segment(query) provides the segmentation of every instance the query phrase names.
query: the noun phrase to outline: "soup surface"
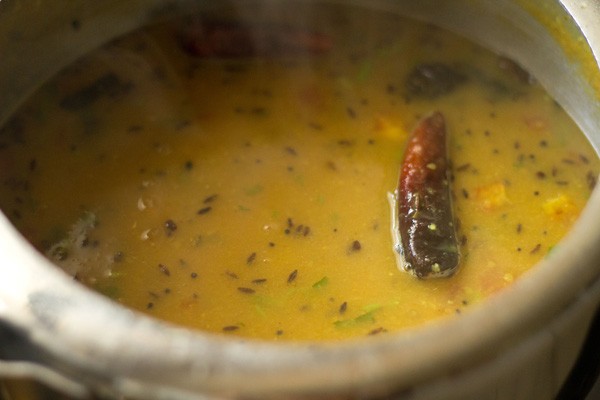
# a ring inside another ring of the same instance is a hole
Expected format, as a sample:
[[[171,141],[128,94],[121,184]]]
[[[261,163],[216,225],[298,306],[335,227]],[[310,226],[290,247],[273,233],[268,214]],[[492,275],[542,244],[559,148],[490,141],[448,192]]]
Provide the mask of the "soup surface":
[[[447,32],[393,15],[351,8],[324,7],[311,14],[311,27],[302,26],[303,18],[288,14],[251,15],[251,26],[206,14],[147,28],[108,44],[77,62],[42,87],[0,132],[0,203],[5,213],[32,243],[77,280],[130,307],[177,324],[218,333],[275,340],[325,340],[383,334],[459,313],[504,288],[552,251],[574,222],[594,187],[600,163],[582,133],[532,77],[513,62]],[[395,191],[408,135],[422,118],[436,111],[445,115],[452,169],[451,185],[462,257],[459,271],[449,278],[421,280],[397,269],[391,234],[388,194]]]

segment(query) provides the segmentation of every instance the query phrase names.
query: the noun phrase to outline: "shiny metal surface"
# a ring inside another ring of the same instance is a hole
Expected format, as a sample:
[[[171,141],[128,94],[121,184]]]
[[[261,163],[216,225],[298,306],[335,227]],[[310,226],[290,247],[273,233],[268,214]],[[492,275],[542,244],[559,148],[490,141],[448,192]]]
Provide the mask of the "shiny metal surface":
[[[600,193],[597,188],[582,218],[552,258],[547,260],[505,292],[460,318],[376,339],[329,344],[288,345],[228,339],[179,328],[136,314],[76,284],[31,248],[4,216],[0,214],[0,275],[0,330],[5,346],[0,346],[0,376],[35,378],[73,396],[84,397],[94,392],[110,399],[125,395],[140,399],[287,398],[368,398],[395,393],[395,398],[420,399],[553,398],[574,362],[600,298],[600,233]],[[213,7],[218,3],[209,1],[138,0],[91,2],[80,0],[38,0],[34,2],[3,0],[0,4],[0,125],[41,82],[82,54],[104,42],[152,20],[194,8]],[[533,16],[519,6],[527,1],[491,0],[422,1],[396,0],[355,1],[351,2],[409,15],[457,31],[513,58],[532,71],[581,126],[595,146],[600,149],[600,106],[596,89],[590,85],[580,59],[563,46],[538,15]],[[582,41],[586,37],[595,55],[600,52],[600,1],[565,0],[539,13],[566,20],[568,40]],[[564,11],[568,10],[580,24],[580,33]],[[294,7],[310,6],[311,1],[299,1]],[[281,2],[270,0],[268,6],[281,6]]]

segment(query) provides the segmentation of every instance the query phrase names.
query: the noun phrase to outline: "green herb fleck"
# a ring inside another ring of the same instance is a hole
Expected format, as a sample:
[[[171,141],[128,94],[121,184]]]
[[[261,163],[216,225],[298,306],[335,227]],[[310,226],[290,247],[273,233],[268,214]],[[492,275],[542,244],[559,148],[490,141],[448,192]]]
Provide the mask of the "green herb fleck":
[[[325,276],[311,286],[316,289],[320,289],[325,287],[327,286],[329,282],[329,278],[326,276]]]
[[[352,319],[340,320],[334,322],[335,327],[343,329],[346,328],[350,328],[355,326],[364,324],[369,323],[375,323],[375,313],[382,307],[375,304],[374,305],[370,305],[363,308],[364,313]]]
[[[264,190],[263,186],[259,184],[257,184],[253,186],[245,189],[245,194],[249,196],[254,196],[260,193]]]

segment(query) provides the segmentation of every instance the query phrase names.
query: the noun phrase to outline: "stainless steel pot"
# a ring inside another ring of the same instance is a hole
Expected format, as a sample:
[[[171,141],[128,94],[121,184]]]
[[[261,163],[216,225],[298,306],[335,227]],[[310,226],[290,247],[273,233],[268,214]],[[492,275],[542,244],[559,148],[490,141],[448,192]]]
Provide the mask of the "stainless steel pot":
[[[348,398],[447,399],[553,399],[575,361],[600,297],[600,189],[596,189],[583,215],[558,250],[504,292],[455,319],[446,320],[423,327],[376,338],[329,344],[280,344],[225,338],[179,328],[135,313],[79,286],[35,251],[4,217],[0,214],[0,376],[29,376],[77,397],[95,393],[108,398],[175,399],[242,398],[253,399]],[[600,57],[600,2],[596,0],[535,1],[531,0],[374,0],[345,2],[357,6],[374,7],[419,18],[461,33],[513,58],[532,71],[584,130],[597,150],[600,146],[600,80],[595,56]],[[205,0],[106,0],[98,3],[81,0],[0,0],[0,125],[39,84],[79,56],[106,41],[153,20],[193,9],[213,8],[224,3]],[[274,7],[309,7],[313,1],[267,1],[262,4]]]

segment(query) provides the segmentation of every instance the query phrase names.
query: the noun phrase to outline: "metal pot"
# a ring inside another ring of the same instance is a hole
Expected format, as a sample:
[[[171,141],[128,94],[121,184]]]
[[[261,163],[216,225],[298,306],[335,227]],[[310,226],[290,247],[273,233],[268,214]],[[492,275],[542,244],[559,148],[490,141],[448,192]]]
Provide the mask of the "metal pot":
[[[376,338],[324,344],[281,344],[226,338],[180,328],[138,314],[80,286],[35,251],[4,216],[0,214],[0,328],[0,375],[32,377],[76,397],[94,394],[105,398],[176,399],[238,398],[274,399],[329,398],[466,399],[553,399],[574,364],[600,299],[600,189],[595,190],[582,216],[556,252],[500,294],[456,318]],[[378,8],[415,17],[451,29],[519,61],[535,75],[582,128],[596,148],[600,148],[600,76],[595,56],[600,58],[600,1],[466,0],[443,1],[377,0],[350,2],[354,5]],[[0,125],[39,84],[82,54],[115,37],[151,21],[188,10],[215,7],[224,3],[205,0],[114,0],[98,2],[79,0],[2,1],[0,7]],[[310,7],[313,2],[304,0],[285,7]],[[281,7],[283,2],[271,0],[262,5]]]

